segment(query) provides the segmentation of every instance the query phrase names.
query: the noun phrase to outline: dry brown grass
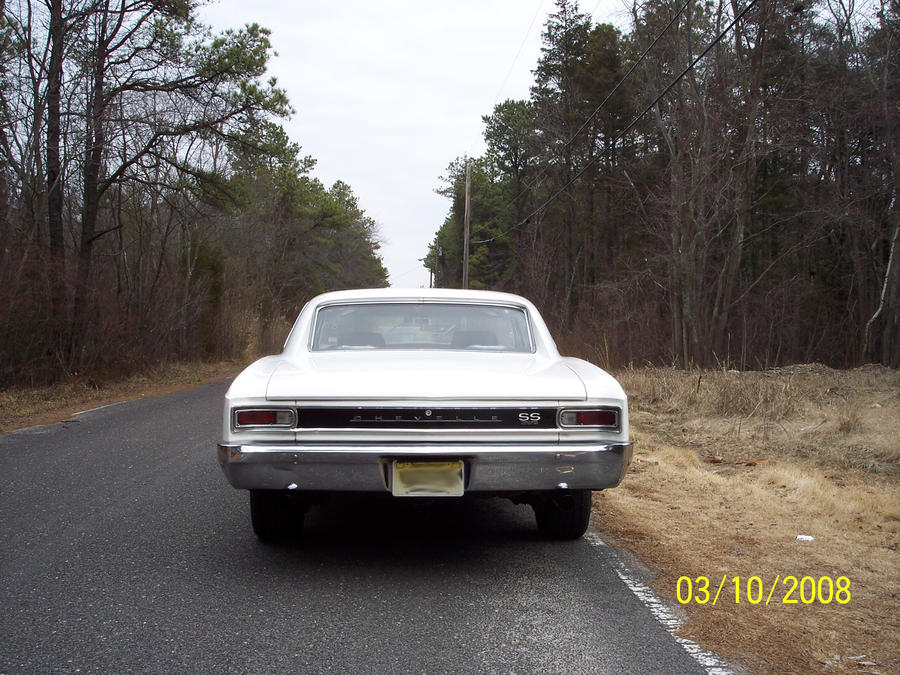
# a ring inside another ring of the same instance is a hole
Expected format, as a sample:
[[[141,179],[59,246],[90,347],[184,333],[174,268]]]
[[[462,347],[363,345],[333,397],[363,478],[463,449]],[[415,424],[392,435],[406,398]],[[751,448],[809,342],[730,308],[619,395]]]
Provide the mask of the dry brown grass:
[[[695,449],[710,456],[722,456],[726,463],[735,464],[768,456],[802,459],[825,469],[860,469],[877,475],[900,476],[900,372],[870,365],[849,371],[838,371],[816,364],[758,372],[712,371],[690,372],[659,368],[629,369],[616,374],[630,398],[633,421],[644,430],[654,433],[661,441]]]
[[[140,375],[118,380],[102,382],[87,378],[39,388],[11,388],[0,391],[0,433],[5,433],[17,428],[60,421],[87,407],[104,405],[109,403],[169,392],[235,375],[243,366],[237,362],[219,362],[215,363],[191,362],[160,365]]]
[[[723,576],[761,577],[767,593],[777,576],[848,577],[852,583],[850,604],[750,604],[746,599],[735,605],[733,583],[727,582],[716,605],[687,605],[688,620],[680,631],[721,655],[744,662],[756,672],[900,672],[900,621],[897,610],[900,591],[900,373],[875,366],[841,372],[813,365],[757,373],[687,372],[664,369],[627,370],[616,374],[631,397],[633,432],[638,443],[632,469],[620,488],[596,495],[597,524],[620,543],[638,552],[657,571],[656,590],[675,604],[678,577],[709,577],[714,592]],[[797,541],[798,533],[814,536],[813,542]],[[780,599],[787,589],[780,584],[773,597]]]

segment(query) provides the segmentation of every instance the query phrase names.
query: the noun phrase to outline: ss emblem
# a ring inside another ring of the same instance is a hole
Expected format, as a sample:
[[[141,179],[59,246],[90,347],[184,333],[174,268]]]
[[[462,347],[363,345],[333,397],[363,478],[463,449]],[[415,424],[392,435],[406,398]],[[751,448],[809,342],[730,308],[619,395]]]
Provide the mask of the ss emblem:
[[[519,423],[528,424],[532,424],[540,422],[541,416],[540,412],[522,412],[518,414]]]

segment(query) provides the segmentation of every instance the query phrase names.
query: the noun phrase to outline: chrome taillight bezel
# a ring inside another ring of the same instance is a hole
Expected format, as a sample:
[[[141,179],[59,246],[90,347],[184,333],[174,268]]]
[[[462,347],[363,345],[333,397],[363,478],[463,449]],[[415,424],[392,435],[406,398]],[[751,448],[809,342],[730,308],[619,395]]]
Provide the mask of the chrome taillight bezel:
[[[559,428],[569,430],[595,430],[612,431],[617,432],[621,430],[622,418],[622,413],[620,408],[615,406],[591,406],[589,407],[569,407],[563,408],[558,411],[557,420]],[[568,416],[580,413],[592,413],[590,412],[609,413],[613,413],[614,417],[614,424],[586,424],[569,421]]]
[[[297,413],[294,408],[284,407],[243,407],[233,409],[231,415],[231,426],[234,431],[255,430],[287,430],[296,428],[297,420]],[[275,413],[276,417],[276,422],[272,423],[241,423],[238,418],[245,413]]]

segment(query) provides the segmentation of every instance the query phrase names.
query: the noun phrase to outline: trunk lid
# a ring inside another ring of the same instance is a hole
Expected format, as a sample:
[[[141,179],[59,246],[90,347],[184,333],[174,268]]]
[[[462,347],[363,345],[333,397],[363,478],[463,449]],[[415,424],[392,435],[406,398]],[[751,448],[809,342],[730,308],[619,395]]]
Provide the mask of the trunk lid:
[[[539,358],[532,354],[465,352],[397,352],[378,350],[363,350],[322,353],[310,355],[300,360],[286,360],[276,368],[268,382],[266,397],[270,400],[348,400],[407,399],[508,400],[512,401],[547,400],[583,401],[586,397],[585,388],[580,378],[563,363]]]

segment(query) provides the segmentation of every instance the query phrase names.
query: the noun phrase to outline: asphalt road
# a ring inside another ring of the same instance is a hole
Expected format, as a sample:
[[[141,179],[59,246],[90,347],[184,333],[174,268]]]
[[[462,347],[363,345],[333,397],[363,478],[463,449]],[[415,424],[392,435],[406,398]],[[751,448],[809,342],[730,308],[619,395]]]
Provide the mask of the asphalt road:
[[[407,502],[343,500],[315,508],[307,516],[307,535],[295,545],[269,546],[258,543],[251,532],[247,494],[230,488],[216,462],[215,447],[225,384],[219,383],[165,396],[105,407],[61,423],[0,436],[0,673],[65,672],[125,672],[594,673],[704,672],[621,582],[612,565],[612,553],[582,540],[562,543],[542,541],[535,532],[530,508],[499,500],[439,500],[429,505]]]

